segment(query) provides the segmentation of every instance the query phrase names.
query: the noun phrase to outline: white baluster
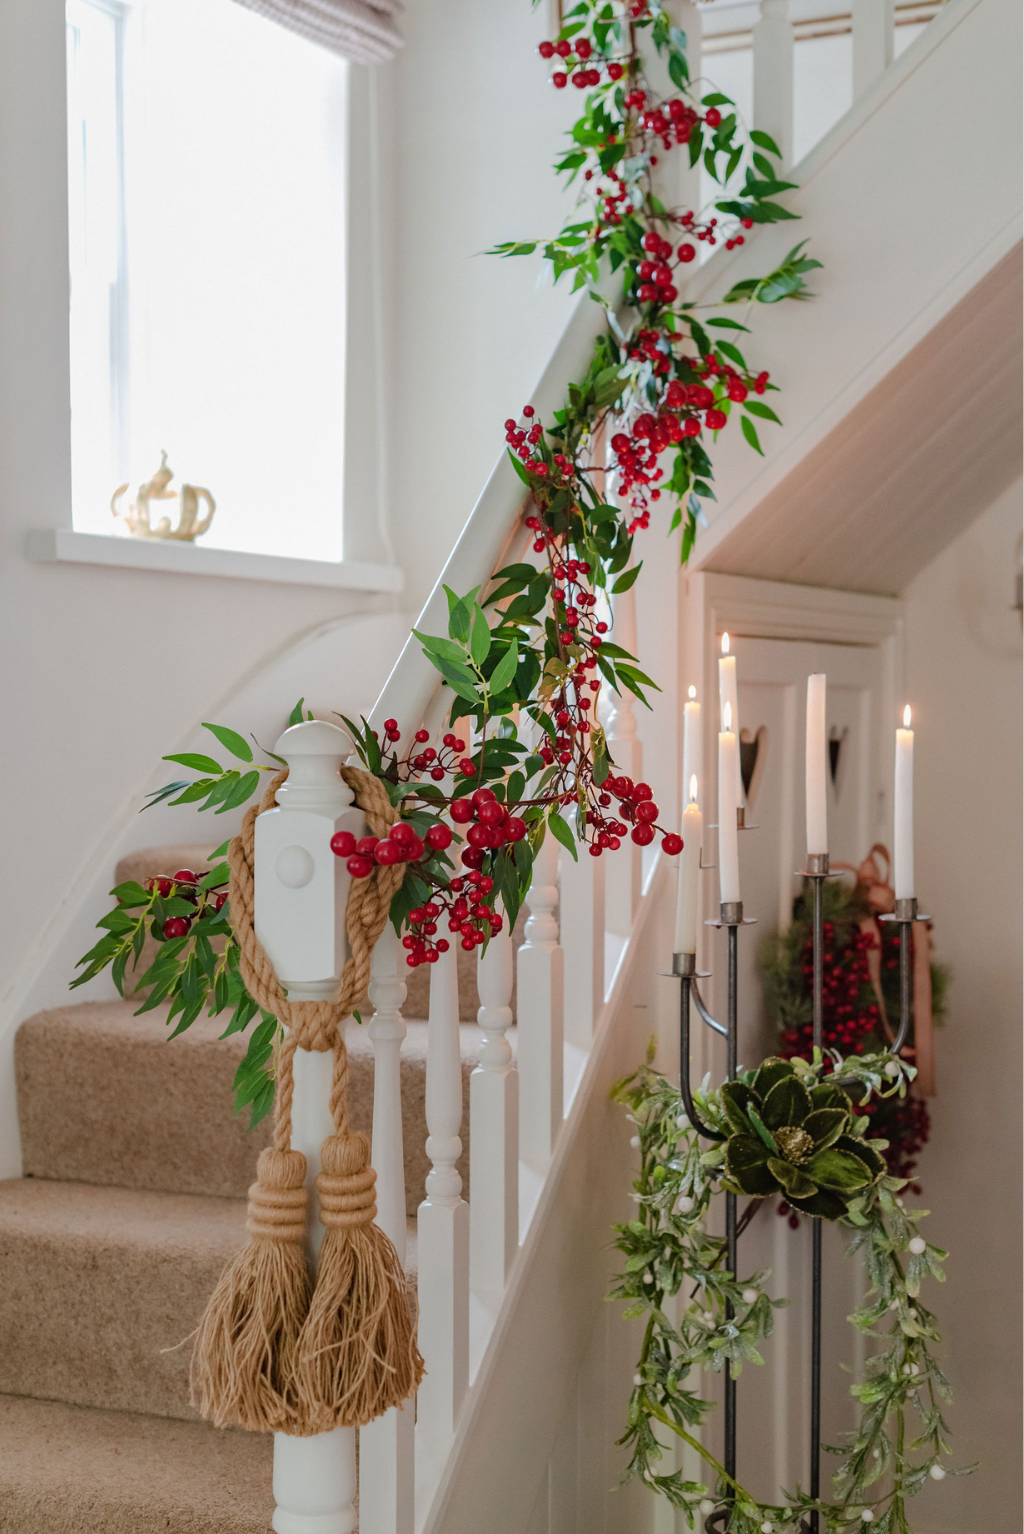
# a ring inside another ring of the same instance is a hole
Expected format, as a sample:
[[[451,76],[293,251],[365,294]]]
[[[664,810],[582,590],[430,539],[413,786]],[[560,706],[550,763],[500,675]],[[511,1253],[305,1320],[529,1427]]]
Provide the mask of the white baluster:
[[[255,828],[255,931],[291,999],[324,999],[332,995],[347,952],[343,920],[349,880],[343,861],[330,852],[330,837],[341,828],[361,835],[363,820],[337,770],[350,749],[346,733],[331,724],[315,720],[290,727],[274,748],[289,764],[290,776],[277,795],[278,807],[258,816]],[[342,1428],[305,1438],[275,1433],[273,1483],[276,1506],[272,1522],[277,1534],[350,1534],[356,1527],[355,1429]],[[306,1154],[310,1252],[314,1260],[323,1238],[314,1181],[320,1169],[320,1142],[333,1128],[329,1107],[332,1055],[298,1050],[295,1054],[292,1145]]]
[[[627,839],[620,850],[611,854],[614,861],[607,880],[605,900],[607,930],[624,940],[630,936],[642,889],[642,859],[640,847]],[[612,694],[614,701],[607,728],[609,752],[614,765],[613,776],[629,776],[635,782],[643,780],[643,749],[638,734],[632,694],[623,686],[621,695]],[[634,587],[612,598],[615,642],[637,656],[637,631]]]
[[[408,990],[403,979],[404,955],[390,922],[384,929],[373,951],[369,995],[375,1009],[368,1027],[375,1058],[372,1143],[372,1164],[376,1173],[377,1224],[389,1236],[404,1265],[407,1241],[400,1063],[401,1046],[407,1032],[401,1009]],[[414,1406],[408,1401],[403,1408],[392,1408],[359,1430],[359,1514],[361,1534],[411,1534],[414,1526]]]
[[[461,1153],[462,1085],[456,952],[453,947],[431,966],[426,1085],[427,1154],[432,1164],[426,1180],[426,1197],[418,1209],[419,1344],[427,1370],[418,1395],[417,1455],[423,1454],[423,1492],[428,1495],[430,1482],[439,1472],[452,1437],[468,1383],[469,1206],[461,1197],[462,1181],[455,1165]]]
[[[558,900],[557,877],[558,844],[548,832],[535,858],[531,885],[525,901],[531,913],[525,925],[525,940],[517,955],[517,1021],[520,1088],[520,1156],[531,1165],[542,1170],[550,1159],[563,1118],[563,1027],[564,961],[554,910]]]
[[[605,893],[606,857],[592,858],[586,847],[578,847],[578,862],[564,848],[560,855],[560,922],[565,974],[564,1033],[566,1041],[587,1049],[592,1041],[594,1020],[604,1000],[605,943]],[[624,852],[607,854],[614,863]]]
[[[754,74],[754,126],[771,135],[781,152],[784,168],[792,163],[793,134],[793,86],[794,38],[788,0],[760,0],[760,18],[753,28]]]
[[[853,0],[852,11],[853,43],[853,97],[856,101],[877,77],[892,63],[894,52],[894,0]]]
[[[478,988],[481,1003],[476,1017],[483,1034],[478,1065],[470,1077],[470,1144],[472,1176],[470,1227],[470,1286],[474,1293],[501,1296],[518,1246],[519,1104],[518,1077],[506,1031],[514,1019],[510,1004],[513,973],[511,933],[507,919],[501,932],[491,937],[485,952],[479,953]]]

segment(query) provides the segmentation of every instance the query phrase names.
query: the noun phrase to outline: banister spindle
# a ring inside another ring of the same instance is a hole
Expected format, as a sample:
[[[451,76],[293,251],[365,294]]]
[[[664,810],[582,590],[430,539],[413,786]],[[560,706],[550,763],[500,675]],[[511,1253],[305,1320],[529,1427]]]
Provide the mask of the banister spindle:
[[[623,940],[630,936],[642,889],[642,860],[640,847],[627,838],[621,850],[613,853],[614,868],[606,887],[606,918],[608,931]],[[614,694],[607,730],[610,757],[615,764],[612,772],[617,776],[627,776],[636,782],[643,778],[643,748],[639,738],[632,694],[623,685],[621,694]],[[614,641],[636,657],[637,653],[637,628],[634,587],[612,597]]]
[[[432,1166],[426,1178],[426,1196],[418,1210],[419,1344],[427,1370],[418,1394],[417,1463],[423,1450],[424,1492],[439,1472],[455,1429],[468,1382],[469,1206],[461,1197],[462,1179],[455,1165],[461,1153],[462,1084],[456,951],[452,947],[431,966],[426,1079],[427,1154]]]
[[[349,882],[343,861],[330,852],[330,837],[339,829],[362,835],[363,820],[337,770],[351,749],[346,733],[322,720],[292,725],[277,742],[275,750],[289,765],[289,779],[277,793],[277,807],[258,816],[255,826],[254,905],[255,931],[291,1000],[315,1000],[332,996],[347,952],[343,918]],[[309,1437],[274,1434],[274,1528],[280,1534],[350,1534],[356,1527],[355,1429],[341,1428]],[[334,1131],[329,1106],[332,1070],[332,1054],[299,1050],[295,1051],[292,1146],[306,1154],[310,1254],[314,1261],[325,1233],[318,1217],[316,1190],[321,1140]]]
[[[500,1297],[518,1247],[519,1104],[518,1077],[506,1031],[514,1019],[510,1005],[513,971],[511,932],[506,918],[503,929],[491,937],[478,962],[478,1024],[483,1033],[478,1064],[470,1078],[470,1148],[472,1175],[472,1195],[470,1215],[470,1285],[473,1293]]]
[[[871,84],[892,62],[894,54],[894,0],[853,0],[852,11],[853,100],[857,100]]]
[[[406,1254],[406,1199],[403,1145],[400,1050],[407,1031],[401,1010],[408,990],[403,979],[404,955],[390,922],[384,929],[373,951],[369,995],[375,1009],[367,1030],[374,1049],[374,1087],[372,1141],[372,1164],[376,1174],[377,1225],[390,1237],[404,1265]],[[412,1534],[414,1526],[414,1405],[409,1401],[401,1408],[394,1407],[359,1430],[359,1513],[361,1534]]]
[[[520,1086],[520,1157],[540,1170],[549,1163],[563,1117],[563,1027],[564,959],[554,912],[558,900],[557,879],[558,845],[549,831],[535,856],[531,884],[525,900],[531,914],[525,924],[525,939],[517,955],[517,1027]]]
[[[754,126],[772,137],[781,152],[783,169],[792,164],[793,142],[794,37],[788,0],[760,0],[760,17],[753,29],[754,77],[753,106]]]
[[[578,861],[565,849],[561,851],[559,865],[561,938],[564,952],[565,995],[564,1006],[564,1035],[567,1042],[586,1050],[592,1041],[594,1020],[604,1001],[606,856],[591,857],[585,846],[578,846]],[[623,856],[622,851],[609,854],[613,860]]]

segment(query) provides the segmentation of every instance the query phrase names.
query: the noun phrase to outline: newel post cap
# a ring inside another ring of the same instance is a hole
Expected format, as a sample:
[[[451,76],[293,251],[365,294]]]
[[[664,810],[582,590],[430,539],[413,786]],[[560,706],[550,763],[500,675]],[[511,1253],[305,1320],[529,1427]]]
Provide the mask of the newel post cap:
[[[339,776],[339,768],[352,751],[352,744],[348,733],[334,724],[319,720],[309,720],[290,726],[275,743],[275,753],[287,762],[290,776],[277,792],[276,802],[283,809],[308,810],[335,816],[353,804],[353,793]]]

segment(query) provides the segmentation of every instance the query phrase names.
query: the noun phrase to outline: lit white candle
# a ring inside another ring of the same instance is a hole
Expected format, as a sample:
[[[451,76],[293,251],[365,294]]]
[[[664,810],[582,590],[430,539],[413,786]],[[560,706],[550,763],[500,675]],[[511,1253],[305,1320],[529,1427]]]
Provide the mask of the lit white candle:
[[[736,656],[730,653],[730,635],[724,631],[721,641],[721,654],[719,663],[720,727],[723,731],[729,729],[736,735],[738,744],[740,732],[738,706]],[[736,762],[736,783],[733,798],[736,809],[744,805],[744,797],[739,749],[737,743]],[[731,727],[725,724],[725,713],[727,705],[730,709]]]
[[[684,813],[688,803],[691,781],[695,776],[699,781],[701,769],[700,757],[701,753],[700,730],[701,724],[701,705],[696,699],[696,687],[690,685],[688,701],[684,705],[683,778],[682,806]]]
[[[737,735],[731,728],[732,720],[731,704],[727,700],[723,710],[723,729],[719,734],[718,786],[718,858],[720,881],[720,898],[722,902],[736,902],[740,900],[736,788],[739,780]]]
[[[915,894],[913,828],[913,767],[914,733],[910,727],[911,711],[907,704],[903,717],[903,728],[896,729],[894,797],[894,891],[896,899],[912,898]]]
[[[674,953],[696,953],[699,898],[699,872],[703,821],[698,802],[698,778],[692,773],[689,784],[689,796],[682,818],[682,833],[684,844],[679,866],[676,928]]]
[[[808,676],[807,691],[805,767],[806,781],[806,830],[808,855],[828,853],[826,782],[826,675],[819,673]]]

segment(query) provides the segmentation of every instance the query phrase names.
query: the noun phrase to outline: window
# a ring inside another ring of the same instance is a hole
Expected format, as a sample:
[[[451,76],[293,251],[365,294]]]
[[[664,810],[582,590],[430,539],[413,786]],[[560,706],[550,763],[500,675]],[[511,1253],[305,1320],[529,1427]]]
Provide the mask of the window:
[[[119,530],[109,510],[113,490],[150,479],[165,449],[176,479],[209,489],[218,506],[205,546],[335,561],[342,558],[342,523],[348,71],[344,62],[229,0],[67,0],[73,520],[77,530],[108,533]]]

